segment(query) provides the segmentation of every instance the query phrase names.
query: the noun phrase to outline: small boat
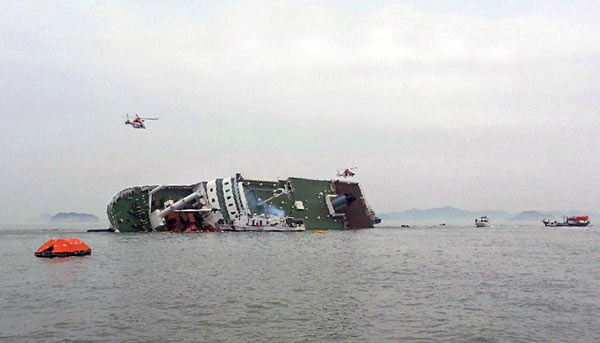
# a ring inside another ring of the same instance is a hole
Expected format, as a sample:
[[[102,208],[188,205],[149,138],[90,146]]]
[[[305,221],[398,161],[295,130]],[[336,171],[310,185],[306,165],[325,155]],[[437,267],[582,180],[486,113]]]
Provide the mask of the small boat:
[[[263,226],[257,225],[233,225],[222,224],[217,227],[222,231],[242,231],[265,232],[294,232],[305,231],[305,226],[303,225],[296,226],[280,225],[267,225]],[[316,233],[320,233],[323,231],[321,230],[315,230]]]
[[[542,221],[546,227],[563,227],[567,226],[574,227],[587,227],[590,223],[589,216],[573,216],[569,217],[564,217],[563,222],[559,222],[555,220],[551,221],[544,218]]]
[[[231,221],[227,223],[220,224],[216,227],[222,231],[244,231],[273,232],[292,232],[305,231],[306,229],[303,221],[288,217],[278,217],[263,215],[259,215],[259,216],[248,218],[244,221]]]
[[[481,218],[477,219],[475,219],[475,223],[476,227],[488,227],[490,226],[489,219],[487,216],[482,216]]]
[[[117,231],[113,228],[109,228],[105,229],[89,229],[85,232],[113,232]]]
[[[560,223],[555,220],[551,221],[547,219],[543,219],[542,222],[546,227],[550,227],[567,226],[562,223]]]

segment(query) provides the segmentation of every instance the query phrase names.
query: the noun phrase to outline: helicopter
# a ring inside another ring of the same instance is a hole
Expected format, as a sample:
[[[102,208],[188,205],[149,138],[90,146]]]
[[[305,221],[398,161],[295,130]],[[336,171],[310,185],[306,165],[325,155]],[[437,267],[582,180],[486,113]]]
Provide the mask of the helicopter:
[[[337,176],[346,178],[355,176],[355,172],[352,171],[357,169],[357,167],[351,167],[353,168],[339,169],[337,171]]]
[[[135,118],[131,121],[130,118],[129,114],[126,115],[127,120],[125,122],[126,125],[130,125],[135,129],[144,129],[146,128],[144,122],[146,120],[157,120],[160,118],[147,118],[141,117],[140,118],[138,114],[135,114]]]

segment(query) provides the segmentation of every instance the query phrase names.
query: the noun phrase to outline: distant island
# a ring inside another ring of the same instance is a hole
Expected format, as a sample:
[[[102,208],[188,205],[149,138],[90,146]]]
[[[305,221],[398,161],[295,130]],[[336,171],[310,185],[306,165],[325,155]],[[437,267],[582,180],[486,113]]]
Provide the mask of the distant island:
[[[39,217],[40,220],[53,223],[92,223],[99,222],[99,218],[96,216],[91,214],[70,212],[66,213],[61,212],[51,216],[45,214]]]
[[[535,211],[525,211],[520,213],[509,220],[516,221],[540,221],[544,219],[554,219],[554,216],[550,214],[542,214],[541,212]]]

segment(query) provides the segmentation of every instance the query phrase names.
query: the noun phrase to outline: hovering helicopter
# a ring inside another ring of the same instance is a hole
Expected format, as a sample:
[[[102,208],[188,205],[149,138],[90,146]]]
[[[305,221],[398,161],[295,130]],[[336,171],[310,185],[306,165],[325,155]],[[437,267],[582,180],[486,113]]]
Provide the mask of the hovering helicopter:
[[[135,129],[144,129],[146,128],[144,122],[146,120],[157,120],[160,118],[147,118],[141,117],[140,118],[138,114],[135,114],[135,118],[132,120],[130,120],[130,117],[127,113],[126,117],[127,119],[125,122],[126,125],[130,125]]]
[[[355,172],[352,171],[357,169],[357,167],[351,167],[353,168],[342,169],[338,169],[337,172],[337,176],[346,178],[355,176]]]

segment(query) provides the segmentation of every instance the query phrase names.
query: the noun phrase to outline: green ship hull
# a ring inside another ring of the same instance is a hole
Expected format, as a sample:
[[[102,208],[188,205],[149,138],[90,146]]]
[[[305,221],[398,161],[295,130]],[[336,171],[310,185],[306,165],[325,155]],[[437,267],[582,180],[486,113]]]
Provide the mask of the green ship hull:
[[[235,177],[219,179],[190,185],[152,185],[127,188],[116,194],[107,206],[107,213],[112,227],[120,232],[185,231],[210,231],[233,230],[237,227],[246,229],[253,228],[260,232],[262,228],[270,229],[265,231],[285,231],[371,228],[378,220],[368,204],[358,183],[338,180],[318,180],[292,177],[285,180],[255,180],[245,179],[238,173]]]

